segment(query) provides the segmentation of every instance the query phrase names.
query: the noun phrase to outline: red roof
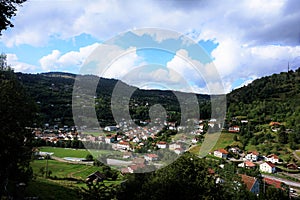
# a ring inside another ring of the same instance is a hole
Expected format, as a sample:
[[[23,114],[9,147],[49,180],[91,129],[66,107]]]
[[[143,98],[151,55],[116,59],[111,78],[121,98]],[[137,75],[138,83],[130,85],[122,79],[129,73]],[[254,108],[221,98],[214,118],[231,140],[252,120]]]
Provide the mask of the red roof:
[[[245,184],[248,190],[250,191],[255,183],[256,182],[256,178],[254,177],[248,176],[244,174],[239,175],[241,176],[242,180]]]
[[[272,158],[273,157],[275,159],[279,159],[279,157],[277,155],[273,154],[269,155],[268,154],[267,158]]]
[[[281,182],[279,181],[264,177],[263,180],[264,182],[270,185],[272,185],[276,188],[281,188]]]
[[[272,163],[270,162],[264,162],[267,164],[271,167],[272,167],[272,168],[276,166]]]
[[[208,168],[208,173],[212,175],[216,173],[215,172],[212,168]]]
[[[257,156],[259,155],[259,152],[255,151],[249,151],[248,154],[258,155]]]
[[[229,154],[227,153],[229,152],[224,149],[218,149],[220,150],[216,150],[222,153],[223,154]]]
[[[121,141],[120,140],[119,144],[124,145],[129,145],[129,142]]]
[[[247,167],[255,167],[256,166],[253,162],[249,161],[246,161],[244,162]]]
[[[160,141],[156,144],[166,144],[166,142],[162,141]]]
[[[278,122],[270,122],[270,124],[268,125],[272,126],[276,125],[280,125],[280,123]]]
[[[154,154],[149,154],[146,156],[153,158],[158,158],[158,155]]]

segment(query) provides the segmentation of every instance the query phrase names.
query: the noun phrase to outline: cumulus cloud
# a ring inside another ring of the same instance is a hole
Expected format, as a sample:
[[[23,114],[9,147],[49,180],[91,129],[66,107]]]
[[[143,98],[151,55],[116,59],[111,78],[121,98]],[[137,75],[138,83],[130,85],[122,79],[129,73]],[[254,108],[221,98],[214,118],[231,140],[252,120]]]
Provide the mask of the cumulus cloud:
[[[83,33],[88,34],[102,41],[128,30],[143,27],[152,27],[168,29],[185,34],[197,41],[204,40],[214,41],[218,45],[211,53],[215,63],[202,66],[205,76],[212,78],[215,73],[210,70],[213,64],[222,78],[224,87],[227,91],[237,86],[232,85],[238,78],[249,82],[252,77],[260,77],[285,70],[289,61],[292,69],[299,67],[300,19],[300,3],[296,0],[285,1],[281,0],[266,1],[268,0],[238,1],[230,0],[225,3],[216,0],[208,1],[189,1],[185,2],[179,1],[138,1],[134,3],[101,0],[97,1],[80,1],[28,1],[19,10],[17,15],[14,19],[15,28],[4,31],[1,40],[5,45],[11,47],[26,44],[33,46],[47,46],[50,40],[58,38],[68,40]],[[81,64],[91,50],[82,47],[82,49],[63,54],[58,49],[40,59],[40,63],[43,70],[58,70]],[[178,58],[183,50],[167,64],[167,70],[151,72],[145,78],[155,77],[162,80],[172,76],[172,80],[178,80],[172,70],[176,71],[182,76],[195,82],[195,89],[202,90],[201,80],[196,73],[191,73],[193,67]],[[121,58],[113,64],[107,73],[107,77],[120,77],[140,66],[144,59],[133,53],[127,57]],[[167,35],[156,33],[151,35],[158,43],[171,38],[176,39],[178,35]],[[133,32],[142,36],[138,31]],[[214,88],[221,88],[215,84]],[[28,65],[28,69],[34,69]],[[171,78],[168,79],[171,84]]]
[[[79,51],[71,51],[67,53],[63,54],[58,50],[53,50],[52,53],[42,57],[39,61],[41,68],[45,71],[49,71],[66,70],[71,68],[73,70],[78,71],[79,69],[83,64],[85,60],[93,51],[93,50],[100,44],[96,43],[94,44],[80,48]]]
[[[16,54],[6,54],[7,56],[7,61],[8,65],[9,65],[13,68],[15,72],[23,72],[28,73],[33,71],[37,69],[37,66],[32,65],[22,62],[20,62]]]

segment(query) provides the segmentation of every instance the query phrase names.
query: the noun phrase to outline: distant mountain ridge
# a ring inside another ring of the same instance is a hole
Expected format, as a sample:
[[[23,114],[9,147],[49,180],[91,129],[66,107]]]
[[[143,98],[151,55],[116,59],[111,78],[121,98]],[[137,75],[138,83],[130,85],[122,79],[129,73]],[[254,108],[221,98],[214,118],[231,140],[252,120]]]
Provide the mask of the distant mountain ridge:
[[[68,125],[70,126],[74,124],[72,113],[72,93],[75,80],[77,75],[69,73],[61,72],[47,72],[49,73],[33,74],[15,73],[26,89],[28,93],[37,103],[40,109],[40,113],[39,114],[42,122],[51,124]],[[170,119],[175,121],[180,119],[180,107],[177,99],[173,92],[174,91],[154,90],[143,90],[127,84],[121,81],[114,79],[100,78],[94,75],[78,75],[80,77],[84,77],[84,79],[94,82],[99,80],[96,91],[97,95],[95,101],[98,120],[104,125],[113,124],[115,123],[111,112],[110,105],[111,96],[117,83],[121,84],[128,88],[134,90],[132,97],[130,113],[135,120],[135,118],[143,120],[149,118],[148,113],[150,105],[159,104],[165,106],[166,110],[170,112],[169,115]],[[203,118],[208,118],[210,114],[209,95],[196,94],[199,102],[201,111]]]
[[[226,95],[227,99],[227,115],[229,118],[235,116],[242,116],[251,120],[256,123],[267,123],[271,121],[276,121],[285,122],[287,126],[293,127],[300,124],[300,68],[295,71],[283,72],[279,74],[275,74],[254,80],[251,84],[234,90]],[[50,73],[33,74],[15,73],[21,82],[22,82],[30,96],[36,101],[40,108],[40,117],[44,123],[73,125],[72,112],[72,95],[73,87],[76,76],[75,74],[60,72],[48,72]],[[150,105],[161,104],[167,108],[170,119],[175,121],[180,119],[180,107],[177,98],[172,91],[154,90],[144,90],[128,85],[123,82],[119,82],[127,87],[135,90],[132,96],[130,115],[134,118],[144,120],[149,118],[148,113]],[[102,78],[92,75],[83,75],[87,78],[100,80],[97,87],[96,108],[98,119],[103,125],[114,124],[114,120],[111,111],[110,106],[111,94],[119,80]],[[199,104],[201,114],[201,118],[210,118],[210,95],[196,94]]]

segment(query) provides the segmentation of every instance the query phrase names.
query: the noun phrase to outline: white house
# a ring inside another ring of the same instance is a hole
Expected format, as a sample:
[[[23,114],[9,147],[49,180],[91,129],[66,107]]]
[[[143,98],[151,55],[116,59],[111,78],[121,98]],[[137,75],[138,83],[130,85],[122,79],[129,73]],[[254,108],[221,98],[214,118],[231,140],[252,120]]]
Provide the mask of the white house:
[[[109,132],[113,131],[117,131],[118,128],[115,126],[107,126],[103,129],[106,131],[110,131]]]
[[[274,173],[276,170],[276,168],[274,164],[270,162],[265,162],[261,164],[260,165],[260,171],[263,172],[270,173]]]
[[[129,142],[124,141],[120,141],[117,145],[117,149],[124,150],[129,150],[130,148]]]
[[[158,155],[154,154],[148,154],[144,156],[145,160],[148,161],[154,161],[158,160]]]
[[[272,163],[279,163],[279,157],[277,155],[273,154],[270,155],[269,154],[266,158],[266,161],[268,161]]]
[[[228,152],[224,149],[218,149],[220,150],[215,150],[214,152],[214,156],[221,158],[222,158],[226,159],[228,155]]]
[[[184,149],[182,148],[177,148],[173,151],[178,155],[179,155],[183,153],[184,151]]]
[[[240,131],[240,130],[239,126],[232,126],[230,127],[229,127],[228,131],[231,132],[235,132],[236,133]]]
[[[181,144],[177,143],[173,143],[169,145],[169,150],[173,151],[178,148],[181,148]]]
[[[246,160],[248,160],[256,162],[258,159],[259,153],[256,151],[251,151],[253,152],[248,152],[246,156],[245,155]]]
[[[252,162],[247,160],[242,163],[238,164],[238,167],[247,168],[254,168],[256,165]]]
[[[165,149],[167,147],[167,143],[163,141],[161,141],[156,144],[158,148],[163,149]]]

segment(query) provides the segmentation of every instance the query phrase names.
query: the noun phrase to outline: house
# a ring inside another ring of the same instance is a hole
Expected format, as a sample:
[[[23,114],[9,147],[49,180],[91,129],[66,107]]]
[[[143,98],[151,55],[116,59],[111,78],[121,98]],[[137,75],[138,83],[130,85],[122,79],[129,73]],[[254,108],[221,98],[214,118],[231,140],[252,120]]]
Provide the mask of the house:
[[[231,132],[236,133],[240,131],[240,127],[238,126],[233,126],[229,127],[228,131]]]
[[[154,161],[158,160],[158,155],[154,154],[148,154],[144,156],[145,160],[149,162],[150,161]]]
[[[104,131],[112,132],[113,131],[117,131],[118,128],[115,126],[106,126],[104,129]]]
[[[196,144],[198,142],[198,138],[193,138],[191,142],[194,144]]]
[[[272,179],[264,177],[263,180],[264,183],[268,185],[271,185],[278,189],[279,189],[283,188],[281,186],[282,184],[283,183],[277,180]]]
[[[245,157],[246,160],[248,160],[256,162],[258,160],[259,152],[255,151],[251,151],[250,153],[249,151]]]
[[[253,168],[257,166],[252,162],[247,160],[242,163],[238,164],[238,167],[247,168]]]
[[[268,161],[272,163],[279,163],[279,157],[277,155],[273,154],[270,155],[269,154],[266,158],[266,161]]]
[[[173,151],[178,148],[181,148],[182,147],[181,144],[177,143],[173,143],[169,145],[169,150]]]
[[[124,152],[123,155],[124,160],[125,159],[132,158],[133,157],[132,152]]]
[[[86,179],[86,183],[91,184],[94,182],[99,183],[97,182],[101,182],[106,179],[106,176],[98,171],[95,172],[89,175]]]
[[[156,144],[158,148],[163,149],[165,149],[167,147],[167,143],[163,141],[161,141]]]
[[[262,172],[271,173],[275,173],[276,169],[276,168],[274,164],[270,162],[265,162],[261,164],[260,165],[260,171]]]
[[[228,152],[224,149],[218,149],[220,150],[215,150],[214,152],[214,156],[221,158],[226,159],[228,155]]]
[[[235,154],[238,154],[240,151],[241,150],[237,147],[231,147],[230,149],[229,147],[229,152],[231,152]]]
[[[179,155],[183,153],[184,153],[184,149],[182,148],[177,148],[173,151],[178,155]]]
[[[251,192],[255,194],[259,194],[260,189],[260,185],[258,180],[254,177],[248,176],[244,174],[242,174],[240,175],[243,182],[246,186],[247,189]]]
[[[129,150],[130,149],[130,145],[129,142],[124,141],[120,141],[117,145],[117,149],[122,150]]]
[[[278,122],[270,122],[269,126],[279,126],[282,125]]]
[[[131,173],[137,172],[137,170],[142,169],[145,167],[145,164],[132,164],[134,165],[130,165],[128,168],[128,172]]]
[[[288,165],[287,163],[287,167],[288,169],[297,170],[299,169],[297,165],[293,163],[289,163]]]

